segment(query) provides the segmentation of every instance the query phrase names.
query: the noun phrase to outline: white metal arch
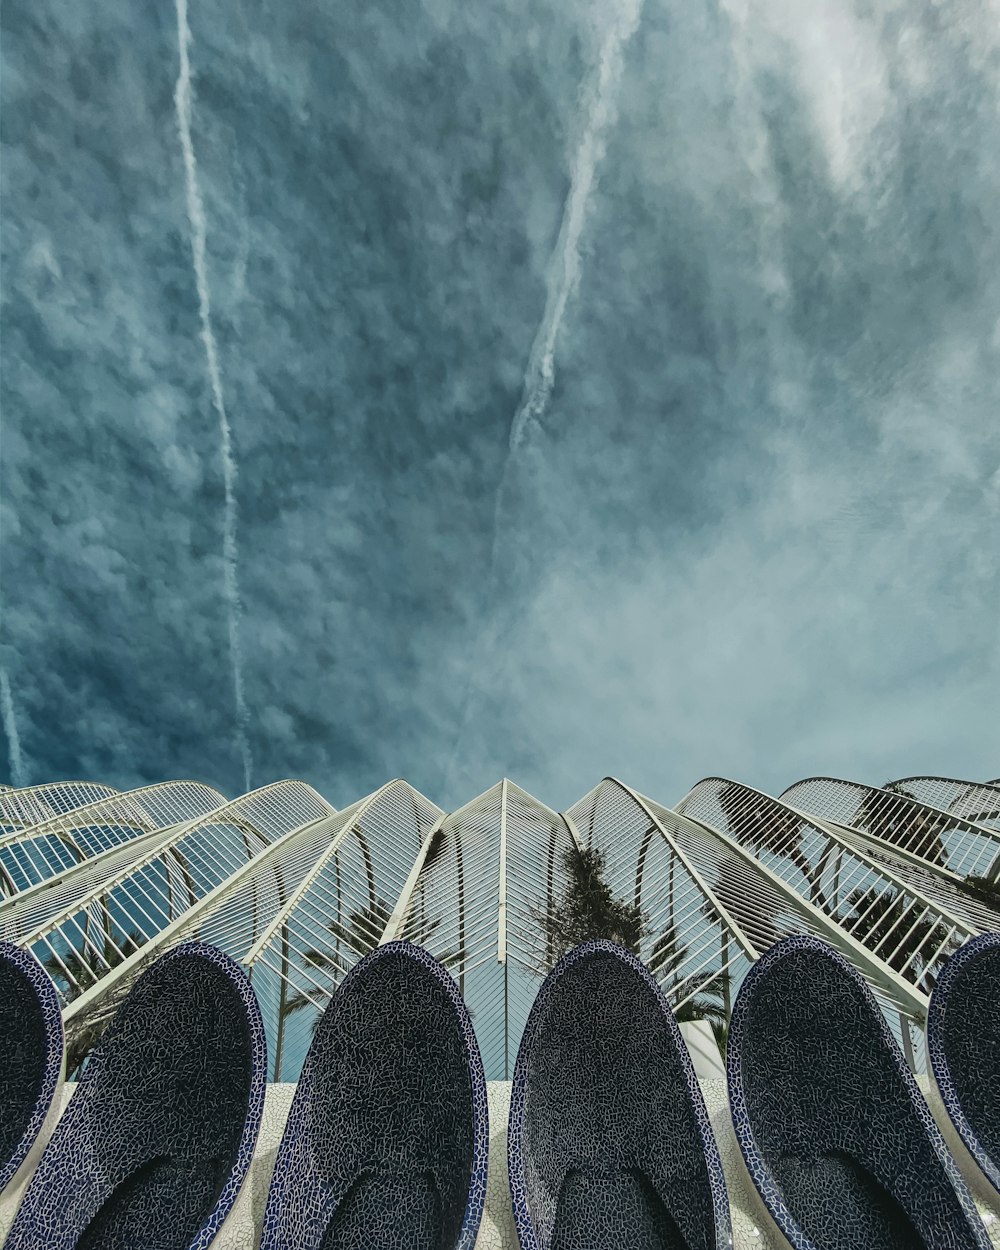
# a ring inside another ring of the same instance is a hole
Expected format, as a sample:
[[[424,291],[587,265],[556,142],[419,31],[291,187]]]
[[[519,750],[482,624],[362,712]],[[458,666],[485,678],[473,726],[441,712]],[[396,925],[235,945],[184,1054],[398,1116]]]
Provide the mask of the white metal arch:
[[[134,949],[145,944],[284,833],[333,811],[312,788],[299,781],[282,781],[262,788],[166,831],[166,837],[144,845],[142,851],[88,891],[71,898],[69,904],[17,938],[18,944],[32,950],[53,972],[65,1001],[71,1001],[124,961]],[[256,843],[250,841],[248,829],[256,833]]]
[[[754,860],[796,891],[818,911],[924,994],[930,989],[943,962],[976,931],[966,917],[957,914],[910,881],[895,867],[875,858],[841,832],[757,790],[723,778],[706,778],[695,786],[678,807],[679,812],[720,833],[753,854]]]
[[[911,795],[914,799],[991,828],[1000,829],[1000,784],[971,782],[936,776],[914,776],[900,779],[887,784],[883,789],[893,792]]]
[[[219,792],[199,782],[176,781],[151,784],[133,791],[113,794],[53,816],[39,823],[0,836],[0,862],[16,891],[60,875],[74,864],[82,863],[109,848],[153,831],[191,820],[223,805],[226,801]]]

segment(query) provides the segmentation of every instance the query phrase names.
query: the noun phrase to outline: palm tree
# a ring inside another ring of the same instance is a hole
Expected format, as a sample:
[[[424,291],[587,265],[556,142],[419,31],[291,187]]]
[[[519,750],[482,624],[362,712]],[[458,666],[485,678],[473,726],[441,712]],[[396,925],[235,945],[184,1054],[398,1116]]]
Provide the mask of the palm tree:
[[[636,900],[630,903],[616,898],[605,876],[606,862],[604,855],[595,849],[579,850],[574,846],[563,851],[562,861],[569,877],[560,900],[553,900],[549,908],[533,910],[545,938],[545,955],[539,959],[535,973],[542,976],[566,953],[584,941],[597,938],[609,939],[636,955],[649,932],[649,920],[639,901],[638,885]],[[674,1013],[678,1022],[709,1020],[720,1049],[724,1051],[728,1023],[729,973],[727,969],[717,973],[702,985],[697,994],[685,1001]],[[678,974],[689,952],[680,942],[676,926],[671,922],[657,935],[647,965],[669,1000],[676,997],[684,978]]]
[[[888,781],[880,788],[887,793],[897,794],[916,801],[920,801],[919,796],[913,791],[900,782],[892,781]]]
[[[825,860],[814,870],[802,848],[803,819],[773,799],[747,791],[736,783],[728,783],[720,792],[718,798],[727,819],[729,834],[743,845],[770,852],[794,863],[810,885],[810,901],[825,908],[827,904],[819,883]]]
[[[336,916],[326,924],[332,940],[320,948],[311,948],[302,955],[302,962],[331,984],[328,992],[316,987],[289,993],[288,964],[291,955],[287,922],[281,926],[282,966],[274,1072],[274,1080],[280,1080],[284,1050],[284,1028],[288,1018],[308,1007],[319,1008],[311,1023],[310,1033],[315,1035],[326,1000],[346,973],[348,967],[374,950],[379,944],[392,915],[392,907],[376,893],[375,869],[365,831],[356,823],[351,829],[362,856],[369,900],[368,905],[349,913],[346,925]],[[424,944],[440,925],[441,918],[428,918],[426,895],[431,871],[447,846],[442,826],[432,836],[425,855],[410,913],[416,919],[405,935],[416,944]],[[447,967],[458,963],[460,992],[464,992],[463,970],[465,914],[460,841],[455,841],[459,887],[459,950],[436,954],[437,960]],[[336,876],[335,892],[339,904],[341,898],[339,854],[334,854],[332,863]],[[348,949],[347,959],[341,957],[341,947]]]
[[[929,957],[945,939],[948,930],[939,918],[929,917],[914,920],[914,908],[902,894],[884,894],[876,887],[855,889],[847,899],[852,910],[839,921],[854,936],[870,949],[879,948],[875,953],[894,970],[906,976],[916,984],[922,979],[920,974],[928,969]]]
[[[553,900],[548,907],[532,909],[545,937],[545,952],[534,971],[543,976],[564,954],[586,940],[600,938],[612,941],[634,954],[638,954],[640,944],[647,932],[647,916],[638,904],[617,899],[605,877],[606,861],[602,853],[595,849],[582,850],[574,846],[566,849],[560,858],[569,876],[560,901]]]
[[[947,861],[947,853],[942,836],[951,826],[946,817],[907,803],[886,802],[879,791],[867,791],[854,819],[858,827],[888,842],[899,846],[933,863],[944,865]],[[883,790],[916,802],[916,796],[899,784],[887,783]]]
[[[377,948],[392,914],[392,907],[384,900],[377,897],[368,906],[350,913],[347,925],[334,918],[326,926],[332,937],[332,947],[308,949],[302,956],[302,963],[332,982],[339,981],[345,973],[344,961],[338,957],[342,944],[357,958],[349,960],[353,964]],[[287,998],[280,1011],[282,1021],[308,1007],[320,1007],[324,1005],[320,991],[297,991]],[[440,924],[440,918],[419,920],[416,929],[410,932],[409,940],[423,945]],[[454,951],[434,955],[447,968],[459,957]],[[314,1017],[311,1028],[314,1034],[321,1017],[322,1011]]]
[[[697,993],[673,1009],[677,1023],[700,1021],[710,1022],[720,1053],[724,1056],[728,1031],[731,975],[728,968],[722,968],[701,985]],[[648,965],[650,971],[657,980],[667,999],[673,1003],[687,978],[680,976],[680,970],[688,956],[688,948],[680,943],[676,926],[670,922],[655,941]]]
[[[350,913],[347,925],[335,918],[326,923],[332,940],[331,947],[307,949],[302,956],[303,965],[316,971],[325,979],[338,980],[345,972],[343,961],[338,958],[342,944],[360,960],[376,948],[392,914],[392,909],[385,900],[376,897],[368,906]],[[284,1019],[310,1006],[322,1006],[316,990],[294,992],[284,1003],[281,1014]],[[314,1032],[320,1018],[318,1014],[312,1025]]]
[[[70,1003],[141,947],[147,939],[140,932],[133,930],[115,943],[105,930],[99,947],[91,937],[82,951],[71,949],[61,956],[52,951],[42,960],[42,965],[59,987],[64,1001]],[[74,1079],[105,1029],[108,1020],[103,1017],[89,1025],[85,1025],[67,1039],[66,1064],[67,1079]]]
[[[960,889],[979,901],[983,902],[1000,914],[1000,882],[987,875],[970,874],[956,883]]]

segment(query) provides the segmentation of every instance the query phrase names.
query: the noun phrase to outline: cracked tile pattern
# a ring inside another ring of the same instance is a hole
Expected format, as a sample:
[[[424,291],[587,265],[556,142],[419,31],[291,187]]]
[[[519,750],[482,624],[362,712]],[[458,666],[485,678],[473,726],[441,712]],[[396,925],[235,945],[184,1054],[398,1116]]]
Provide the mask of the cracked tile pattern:
[[[966,1150],[942,1102],[932,1077],[921,1074],[915,1078],[941,1130],[945,1142],[968,1185],[979,1213],[995,1250],[1000,1250],[1000,1197],[987,1181],[973,1159]]]
[[[231,1208],[251,1162],[264,1100],[266,1049],[258,1004],[247,979],[236,965],[214,948],[197,943],[177,947],[152,965],[136,983],[101,1040],[38,1166],[6,1243],[7,1250],[71,1250],[80,1245],[101,1250],[207,1250]]]
[[[723,1167],[729,1197],[735,1250],[786,1250],[786,1243],[774,1227],[751,1182],[731,1122],[725,1079],[701,1079],[699,1083]],[[212,1243],[212,1250],[257,1250],[269,1186],[277,1152],[296,1087],[292,1084],[268,1084],[261,1126],[251,1167],[231,1212]],[[490,1147],[484,1211],[474,1250],[519,1250],[508,1183],[506,1133],[512,1083],[488,1082]],[[916,1078],[942,1128],[945,1140],[967,1178],[994,1250],[1000,1250],[1000,1201],[967,1155],[930,1078]],[[77,1087],[73,1083],[59,1087],[52,1104],[52,1118],[59,1118]],[[0,1246],[13,1217],[7,1192],[0,1201]]]
[[[703,1079],[699,1082],[721,1158],[729,1197],[735,1250],[787,1250],[787,1245],[771,1224],[760,1198],[751,1184],[731,1123],[725,1079]],[[212,1244],[212,1250],[257,1250],[274,1161],[295,1089],[294,1083],[268,1084],[262,1123],[252,1166],[232,1212]],[[486,1200],[475,1250],[519,1250],[510,1198],[506,1152],[506,1128],[512,1083],[499,1081],[487,1083],[491,1135]],[[986,1224],[994,1250],[1000,1250],[1000,1204],[993,1195],[975,1193],[978,1209]],[[916,1078],[942,1124],[948,1146],[956,1151],[961,1145],[926,1077]],[[76,1087],[67,1083],[53,1102],[60,1113]],[[6,1230],[0,1205],[0,1246]]]
[[[963,1144],[993,1188],[1000,1194],[1000,934],[990,933],[974,938],[952,957],[939,977],[931,1000],[928,1018],[928,1053],[940,1099]]]
[[[815,938],[799,935],[778,943],[753,967],[738,995],[729,1032],[727,1068],[734,1127],[746,1164],[771,1216],[797,1250],[986,1250],[990,1243],[970,1194],[873,997],[858,973],[829,947]]]
[[[604,940],[579,945],[559,962],[538,991],[518,1053],[510,1109],[508,1151],[513,1211],[522,1250],[599,1250],[606,1246],[628,1245],[632,1250],[718,1250],[732,1245],[728,1203],[720,1159],[688,1052],[666,999],[645,967],[628,952]]]
[[[405,941],[382,946],[356,965],[341,984],[322,1017],[305,1062],[278,1153],[265,1213],[262,1248],[269,1250],[473,1250],[486,1194],[488,1138],[486,1085],[470,1016],[453,979],[426,951]]]
[[[0,1192],[10,1183],[25,1162],[45,1123],[58,1085],[63,1053],[63,1030],[57,993],[46,972],[32,955],[11,944],[0,942],[0,1044],[4,1058],[0,1070]]]

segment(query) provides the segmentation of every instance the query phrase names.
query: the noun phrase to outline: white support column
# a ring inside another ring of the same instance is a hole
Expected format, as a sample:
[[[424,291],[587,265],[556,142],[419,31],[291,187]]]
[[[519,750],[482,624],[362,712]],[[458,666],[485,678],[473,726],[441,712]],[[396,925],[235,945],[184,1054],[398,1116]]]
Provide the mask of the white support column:
[[[96,888],[74,901],[56,915],[18,940],[22,946],[45,937],[77,912],[100,900],[105,893],[157,859],[161,855],[172,849],[190,832],[200,825],[225,823],[227,811],[239,807],[250,795],[259,795],[285,786],[284,780],[268,785],[232,801],[221,807],[164,830],[169,836],[161,841],[156,841],[153,850],[127,863],[121,870],[98,884]],[[249,859],[248,863],[258,862],[259,856]],[[141,950],[150,946],[148,941]],[[113,849],[121,849],[121,844]]]
[[[379,941],[380,946],[395,940],[405,920],[416,884],[434,838],[438,835],[448,814],[443,812],[428,833],[424,840]]]
[[[760,954],[735,920],[667,829],[654,813],[645,799],[638,793],[616,778],[609,776],[606,780],[617,786],[636,802],[646,816],[657,829],[671,850],[728,927],[735,939],[750,959],[755,961]],[[685,823],[685,818],[672,811],[679,823]],[[688,824],[696,823],[688,820]]]
[[[95,873],[102,885],[105,879],[99,877],[102,864],[121,859],[130,865],[135,862],[135,854],[151,845],[158,846],[173,838],[179,826],[172,825],[143,834],[127,842],[113,845],[90,858],[81,860],[61,872],[0,901],[0,932],[15,933],[6,940],[18,941],[17,931],[9,929],[25,911],[30,912],[39,899],[43,899],[77,876],[90,876]]]
[[[874,858],[844,836],[845,832],[859,836],[861,831],[850,829],[844,830],[836,824],[783,804],[806,823],[817,827],[839,846],[860,859],[876,872],[888,879],[901,890],[907,892],[932,912],[965,934],[967,940],[976,934],[967,918],[957,915],[945,903],[932,899],[917,886],[910,883],[893,871],[890,866]],[[927,861],[910,856],[920,868],[933,871],[932,867]],[[893,845],[877,840],[879,846],[895,853]],[[909,856],[900,856],[905,860]]]
[[[504,777],[501,786],[499,865],[499,889],[497,959],[503,970],[503,1024],[504,1046],[504,1080],[510,1080],[509,1034],[509,996],[507,952],[507,798],[508,780]]]
[[[335,854],[349,832],[386,790],[398,782],[394,779],[372,793],[344,823],[342,827],[297,888],[292,892],[287,901],[248,952],[242,961],[248,969],[252,968],[264,948],[287,921],[301,899],[310,888]]]
[[[966,878],[947,866],[919,856],[902,845],[888,841],[866,830],[849,826],[815,815],[785,804],[805,821],[818,827],[841,842],[847,837],[858,839],[866,845],[889,854],[903,862],[925,871],[960,889]],[[1000,869],[1000,850],[995,864]],[[937,909],[942,910],[946,905],[934,903]]]
[[[100,818],[108,813],[116,817],[125,816],[131,824],[138,826],[146,825],[145,833],[155,831],[149,824],[149,815],[136,803],[143,795],[154,794],[178,783],[158,782],[134,790],[109,794],[67,811],[55,814],[33,825],[27,825],[18,830],[0,835],[0,849],[23,840],[27,841],[42,835],[51,835],[57,837],[72,849],[79,852],[82,858],[86,858],[85,852],[70,836],[70,831],[76,827],[100,823]]]
[[[499,850],[499,886],[497,960],[502,965],[506,965],[507,955],[507,834],[506,826],[507,812],[507,779],[505,777],[501,784]]]
[[[574,821],[563,811],[558,814],[569,833],[572,839],[578,853],[582,854],[584,847],[577,828]]]

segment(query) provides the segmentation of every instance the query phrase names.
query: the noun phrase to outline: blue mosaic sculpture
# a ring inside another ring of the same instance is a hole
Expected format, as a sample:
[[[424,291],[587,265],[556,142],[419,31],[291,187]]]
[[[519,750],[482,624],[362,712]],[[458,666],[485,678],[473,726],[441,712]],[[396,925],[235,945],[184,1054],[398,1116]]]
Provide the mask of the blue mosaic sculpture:
[[[256,995],[238,966],[214,948],[195,942],[175,949],[154,963],[137,981],[99,1043],[37,1169],[5,1246],[10,1250],[207,1250],[234,1202],[249,1167],[263,1109],[267,1049]]]
[[[928,1050],[933,1072],[943,1104],[962,1141],[995,1190],[1000,1194],[1000,934],[993,933],[974,938],[952,957],[941,972],[931,1000],[928,1019]]]
[[[575,948],[556,965],[542,986],[530,1014],[515,1066],[508,1134],[508,1160],[513,1209],[521,1250],[604,1250],[611,1246],[632,1250],[721,1250],[732,1245],[729,1208],[718,1151],[692,1065],[669,1006],[649,972],[631,955],[608,941],[594,940]]]
[[[990,1243],[966,1187],[875,1000],[857,972],[829,947],[811,936],[795,936],[778,943],[754,966],[741,987],[733,1012],[727,1048],[729,1095],[735,1133],[752,1179],[776,1225],[796,1250],[988,1250]]]
[[[0,1193],[12,1182],[21,1183],[21,1172],[47,1121],[59,1081],[63,1054],[63,1030],[58,997],[50,978],[32,955],[8,943],[0,943],[0,1110]]]
[[[391,942],[368,955],[347,975],[324,1013],[307,1056],[279,1150],[266,1209],[261,1250],[471,1250],[480,1223],[486,1191],[488,1142],[486,1084],[469,1014],[450,975],[425,950],[404,942]]]

